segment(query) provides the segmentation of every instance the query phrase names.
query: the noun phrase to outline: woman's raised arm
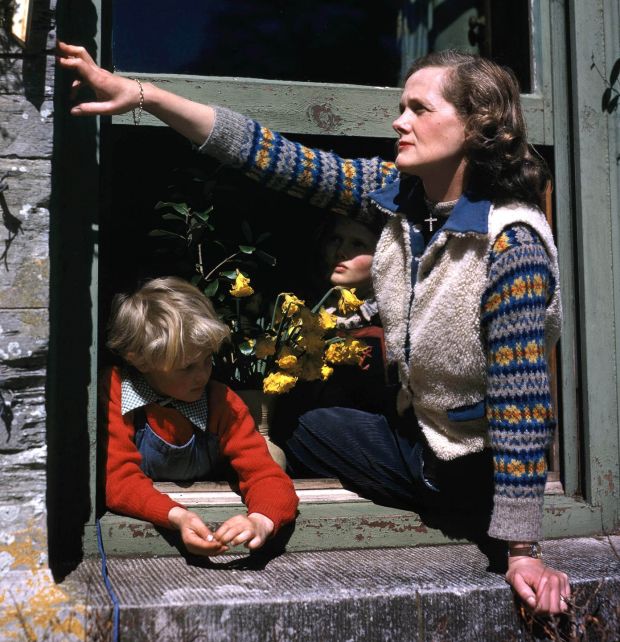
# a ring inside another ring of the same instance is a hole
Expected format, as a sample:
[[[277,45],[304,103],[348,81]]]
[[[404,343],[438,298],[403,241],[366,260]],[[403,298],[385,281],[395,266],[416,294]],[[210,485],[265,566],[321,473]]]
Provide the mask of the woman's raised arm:
[[[78,77],[72,84],[73,94],[83,85],[89,86],[95,93],[96,101],[79,103],[70,110],[73,115],[112,115],[125,113],[138,107],[140,102],[140,86],[137,81],[110,73],[97,65],[84,47],[58,42],[58,61],[61,67],[74,70]],[[149,83],[142,83],[144,98],[142,108],[196,144],[202,144],[211,133],[214,121],[214,111],[212,107],[191,101],[161,89]]]

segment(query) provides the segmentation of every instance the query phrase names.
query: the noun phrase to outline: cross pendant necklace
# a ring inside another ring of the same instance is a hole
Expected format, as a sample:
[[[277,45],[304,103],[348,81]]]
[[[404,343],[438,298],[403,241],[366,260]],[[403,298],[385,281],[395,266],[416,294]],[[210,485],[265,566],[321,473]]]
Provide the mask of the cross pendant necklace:
[[[437,219],[439,218],[434,218],[432,214],[433,213],[429,213],[429,217],[423,221],[428,222],[429,226],[429,231],[433,232],[433,223],[439,220]]]

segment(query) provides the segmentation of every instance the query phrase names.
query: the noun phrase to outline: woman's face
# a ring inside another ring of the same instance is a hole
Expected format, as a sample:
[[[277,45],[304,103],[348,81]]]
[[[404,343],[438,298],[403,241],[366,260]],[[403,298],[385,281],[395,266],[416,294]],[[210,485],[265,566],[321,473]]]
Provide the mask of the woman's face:
[[[343,219],[342,221],[338,221],[325,238],[322,245],[324,261],[327,275],[332,285],[350,288],[355,287],[359,295],[364,296],[368,295],[371,290],[371,266],[377,242],[377,236],[365,225],[349,219]]]
[[[418,176],[424,181],[455,171],[464,161],[464,125],[454,106],[443,97],[442,88],[448,69],[436,67],[427,67],[417,71],[408,78],[403,91],[400,104],[401,115],[394,121],[393,127],[399,136],[396,166],[401,172]]]

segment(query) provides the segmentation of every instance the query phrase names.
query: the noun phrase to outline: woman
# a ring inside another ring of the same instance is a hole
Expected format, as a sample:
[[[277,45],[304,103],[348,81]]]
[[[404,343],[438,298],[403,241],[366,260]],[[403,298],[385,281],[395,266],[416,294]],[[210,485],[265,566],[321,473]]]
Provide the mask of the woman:
[[[434,480],[430,464],[454,470],[460,461],[491,446],[494,464],[494,505],[489,535],[509,541],[510,553],[507,580],[528,606],[543,614],[566,611],[570,588],[567,576],[546,566],[538,556],[545,474],[544,451],[554,426],[545,355],[558,336],[561,316],[556,252],[550,229],[537,207],[548,176],[542,163],[532,154],[527,143],[515,77],[488,60],[451,52],[432,54],[413,64],[400,101],[401,115],[392,124],[399,137],[396,165],[377,159],[342,160],[335,155],[299,146],[229,110],[196,104],[147,84],[115,76],[97,67],[83,48],[60,45],[60,65],[74,71],[95,90],[98,102],[76,105],[74,115],[113,114],[144,108],[220,160],[241,168],[270,187],[280,188],[320,206],[365,220],[382,211],[387,218],[373,263],[373,282],[386,337],[388,357],[398,364],[400,384],[398,409],[409,422],[410,435],[404,435],[384,417],[366,423],[363,434],[347,421],[338,446],[343,460],[372,432],[371,466],[342,481],[364,490],[390,484],[400,493],[421,480],[434,493]],[[322,463],[306,447],[321,440],[327,428],[311,412],[293,449],[310,469]]]

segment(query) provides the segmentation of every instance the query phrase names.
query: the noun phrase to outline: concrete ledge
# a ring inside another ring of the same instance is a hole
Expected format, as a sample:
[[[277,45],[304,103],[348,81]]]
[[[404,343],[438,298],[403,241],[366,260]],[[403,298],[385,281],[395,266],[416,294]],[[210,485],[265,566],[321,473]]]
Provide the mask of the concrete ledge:
[[[453,640],[500,641],[533,639],[526,621],[519,616],[513,597],[501,574],[487,572],[487,558],[473,545],[453,545],[437,547],[401,548],[288,553],[265,562],[259,558],[229,557],[196,565],[180,557],[152,558],[109,558],[109,575],[121,605],[121,639],[138,642],[143,640],[178,641],[185,640],[281,642],[376,640]],[[590,640],[604,637],[597,626],[607,626],[609,640],[620,630],[620,536],[605,538],[585,538],[548,541],[543,545],[547,562],[570,573],[575,599],[573,626],[590,627]],[[100,621],[110,617],[110,602],[102,584],[98,559],[86,560],[65,582],[62,587],[87,606],[90,616]]]

